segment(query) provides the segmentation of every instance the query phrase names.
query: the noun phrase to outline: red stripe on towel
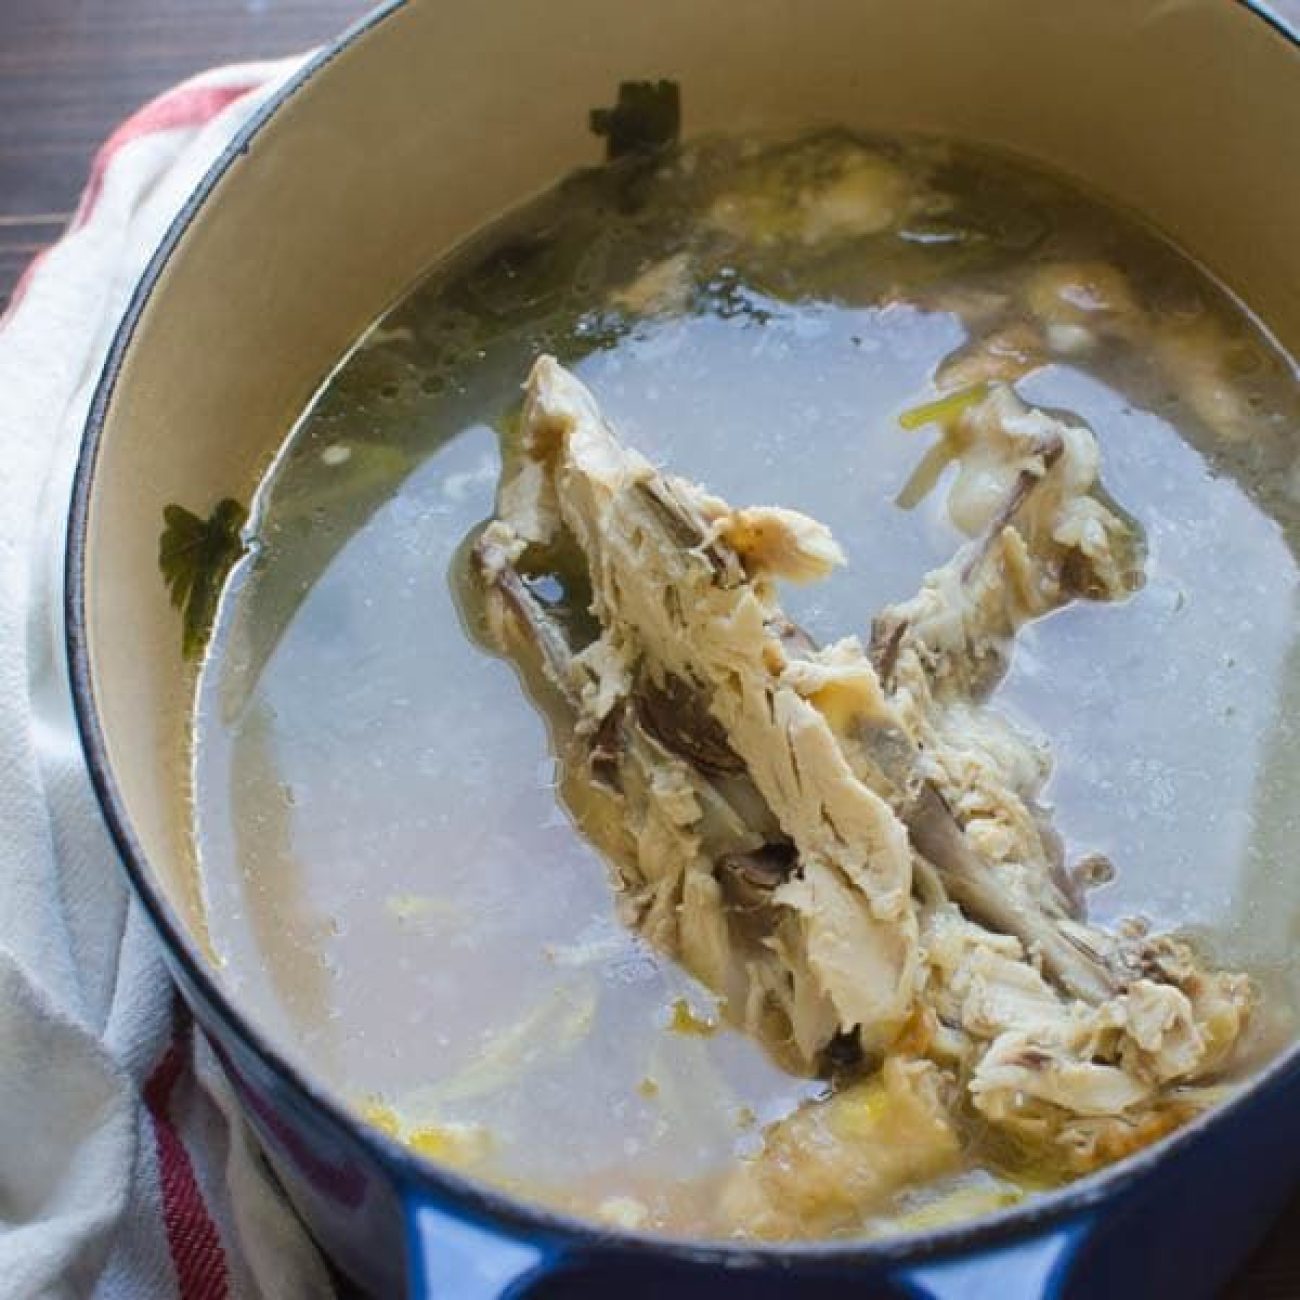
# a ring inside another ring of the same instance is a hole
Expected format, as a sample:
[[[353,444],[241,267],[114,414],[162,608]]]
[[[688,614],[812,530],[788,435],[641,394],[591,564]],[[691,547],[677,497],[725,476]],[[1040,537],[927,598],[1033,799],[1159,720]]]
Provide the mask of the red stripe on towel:
[[[260,88],[263,82],[257,81],[224,86],[181,86],[160,96],[146,105],[119,126],[96,153],[88,181],[75,214],[68,228],[68,233],[81,228],[91,217],[102,192],[107,171],[114,158],[123,146],[146,135],[172,129],[201,127],[234,102]],[[18,280],[0,323],[11,314],[26,293],[30,281],[49,249],[37,254]]]
[[[157,1155],[164,1226],[182,1300],[229,1300],[229,1278],[226,1260],[217,1229],[200,1192],[189,1155],[171,1118],[171,1102],[176,1083],[187,1067],[193,1026],[186,1009],[178,1006],[173,1040],[144,1085],[143,1096],[152,1124]]]
[[[256,82],[216,87],[183,85],[154,99],[120,125],[99,149],[93,161],[89,179],[70,229],[75,230],[84,225],[91,215],[102,191],[106,172],[113,159],[123,146],[146,135],[177,128],[196,128],[205,124],[231,104],[259,87],[263,83]]]

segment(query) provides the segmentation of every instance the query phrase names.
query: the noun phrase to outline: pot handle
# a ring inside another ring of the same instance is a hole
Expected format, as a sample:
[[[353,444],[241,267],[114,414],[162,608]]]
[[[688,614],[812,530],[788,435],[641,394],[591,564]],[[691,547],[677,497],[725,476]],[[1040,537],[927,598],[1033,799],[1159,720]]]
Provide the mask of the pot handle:
[[[1068,1223],[1047,1234],[1013,1242],[975,1254],[919,1263],[896,1272],[892,1281],[898,1295],[913,1300],[1062,1300],[1073,1262],[1090,1235],[1091,1221],[1084,1219]]]
[[[548,1274],[561,1262],[558,1252],[544,1244],[507,1236],[476,1221],[445,1210],[418,1191],[408,1188],[403,1195],[407,1242],[407,1300],[503,1300],[524,1295],[528,1287]]]

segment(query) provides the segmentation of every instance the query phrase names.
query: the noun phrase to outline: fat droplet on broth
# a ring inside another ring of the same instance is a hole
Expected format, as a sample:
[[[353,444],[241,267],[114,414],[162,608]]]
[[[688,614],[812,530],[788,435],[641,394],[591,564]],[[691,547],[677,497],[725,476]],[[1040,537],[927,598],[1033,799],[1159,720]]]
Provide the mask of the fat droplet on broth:
[[[877,235],[836,244],[742,242],[703,227],[701,215],[736,163],[736,146],[714,141],[630,196],[589,175],[538,201],[448,260],[368,335],[306,412],[257,503],[261,550],[225,601],[201,684],[195,731],[196,824],[214,940],[242,997],[343,1096],[437,1105],[424,1121],[489,1125],[494,1138],[484,1171],[588,1212],[637,1188],[716,1176],[756,1134],[737,1114],[774,1119],[821,1085],[784,1076],[756,1045],[724,1028],[709,1036],[664,1033],[673,1005],[712,1005],[688,977],[619,927],[607,869],[557,801],[547,730],[505,663],[482,653],[466,632],[476,613],[463,568],[464,541],[491,514],[502,448],[509,454],[523,375],[542,347],[575,366],[630,444],[733,501],[800,508],[829,524],[852,561],[825,583],[785,593],[790,611],[820,640],[867,631],[872,611],[906,596],[961,540],[943,509],[947,478],[908,511],[893,505],[937,431],[899,429],[897,414],[933,397],[935,368],[979,333],[1022,322],[1016,276],[1040,263],[1113,259],[1152,300],[1213,305],[1250,343],[1251,363],[1228,376],[1261,433],[1223,446],[1146,350],[1111,339],[1022,380],[1028,399],[1084,418],[1100,438],[1104,482],[1147,531],[1152,551],[1146,588],[1123,606],[1077,605],[1027,631],[997,702],[1053,746],[1051,800],[1072,854],[1104,853],[1118,873],[1093,899],[1104,919],[1139,911],[1205,932],[1223,957],[1267,972],[1280,999],[1300,924],[1300,873],[1286,870],[1300,824],[1300,654],[1296,648],[1296,517],[1295,388],[1291,366],[1205,278],[1148,234],[1058,182],[972,149],[897,146],[904,168],[946,167],[952,193],[909,243]],[[642,315],[610,308],[611,296],[685,250],[697,277]],[[682,1191],[681,1227],[709,1204]],[[536,253],[502,263],[506,246]],[[964,219],[980,238],[953,238]]]

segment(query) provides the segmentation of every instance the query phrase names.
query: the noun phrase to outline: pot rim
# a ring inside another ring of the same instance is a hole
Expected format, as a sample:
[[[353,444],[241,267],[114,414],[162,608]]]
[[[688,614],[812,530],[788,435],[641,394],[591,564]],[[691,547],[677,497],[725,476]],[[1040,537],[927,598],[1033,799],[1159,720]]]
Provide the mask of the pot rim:
[[[968,1222],[871,1241],[820,1241],[768,1244],[678,1237],[615,1229],[521,1199],[427,1159],[354,1114],[332,1092],[290,1059],[221,985],[151,871],[112,772],[93,687],[86,609],[86,562],[88,522],[99,455],[114,394],[143,315],[185,235],[233,163],[248,151],[274,114],[335,61],[408,6],[409,0],[386,0],[311,57],[239,129],[173,220],[137,285],[109,349],[88,414],[76,468],[66,537],[63,602],[66,652],[74,712],[93,787],[127,877],[170,956],[205,1001],[280,1083],[299,1093],[384,1166],[401,1195],[422,1194],[491,1226],[512,1230],[525,1239],[575,1247],[594,1255],[618,1251],[691,1265],[716,1265],[729,1269],[839,1269],[849,1264],[899,1267],[1061,1229],[1137,1186],[1156,1166],[1266,1096],[1300,1083],[1300,1041],[1295,1043],[1232,1096],[1153,1145],[1062,1188],[1036,1195],[1020,1204]],[[1269,26],[1278,36],[1300,51],[1300,31],[1266,8],[1264,0],[1230,0]]]

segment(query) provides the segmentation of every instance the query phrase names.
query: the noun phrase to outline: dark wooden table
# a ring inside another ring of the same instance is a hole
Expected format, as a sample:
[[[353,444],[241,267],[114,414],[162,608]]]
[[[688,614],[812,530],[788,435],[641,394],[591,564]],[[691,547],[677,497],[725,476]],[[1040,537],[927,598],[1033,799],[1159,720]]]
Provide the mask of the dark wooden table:
[[[363,0],[0,0],[0,304],[31,256],[58,235],[74,209],[93,150],[117,122],[151,96],[185,76],[213,64],[293,53],[330,37],[371,7]],[[1300,1195],[1225,1294],[1224,1300],[1300,1300]],[[1275,6],[1300,24],[1300,0],[1280,0]]]
[[[58,235],[75,205],[94,149],[115,124],[150,97],[185,76],[215,64],[288,55],[328,39],[373,6],[365,0],[0,0],[0,302],[32,255]]]

